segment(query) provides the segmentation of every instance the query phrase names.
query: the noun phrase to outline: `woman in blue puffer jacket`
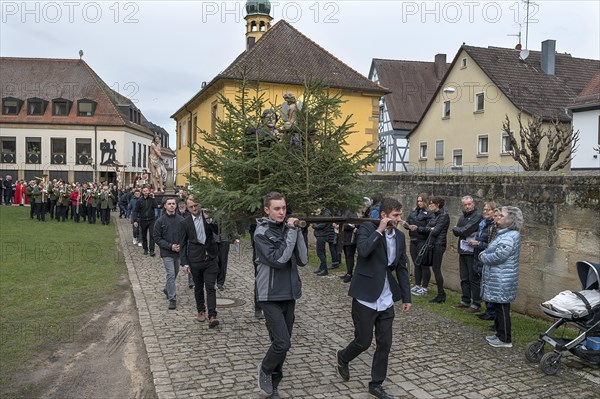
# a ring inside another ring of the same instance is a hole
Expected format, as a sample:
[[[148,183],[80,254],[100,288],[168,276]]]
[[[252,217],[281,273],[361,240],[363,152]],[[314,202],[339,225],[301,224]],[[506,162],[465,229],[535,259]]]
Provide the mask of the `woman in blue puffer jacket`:
[[[518,271],[521,242],[520,230],[523,226],[523,215],[518,207],[506,206],[501,209],[502,216],[498,221],[498,230],[496,236],[484,251],[479,254],[479,260],[483,263],[482,282],[481,287],[482,297],[485,301],[494,303],[496,314],[495,324],[496,334],[485,337],[489,344],[495,347],[512,347],[510,309],[510,304],[516,297],[518,282]]]

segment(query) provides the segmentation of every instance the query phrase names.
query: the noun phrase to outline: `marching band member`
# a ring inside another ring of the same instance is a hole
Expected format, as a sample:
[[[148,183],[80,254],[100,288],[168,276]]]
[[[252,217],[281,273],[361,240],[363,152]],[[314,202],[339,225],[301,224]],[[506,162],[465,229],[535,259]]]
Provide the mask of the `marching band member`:
[[[57,222],[61,221],[66,222],[66,215],[69,197],[70,193],[68,192],[67,188],[64,183],[61,182],[54,186],[55,195],[56,197],[55,204],[56,204],[55,211],[55,218]]]
[[[81,205],[80,207],[81,193],[81,185],[77,183],[74,189],[70,194],[69,201],[71,205],[71,211],[75,223],[80,223],[80,213]]]
[[[94,184],[95,183],[91,183],[89,188],[86,191],[86,209],[88,221],[89,224],[96,224],[96,212],[98,201],[98,196],[96,188]]]
[[[112,207],[113,196],[110,190],[108,185],[104,185],[102,190],[99,196],[100,203],[100,207],[101,219],[102,225],[109,225],[110,219],[110,211]]]

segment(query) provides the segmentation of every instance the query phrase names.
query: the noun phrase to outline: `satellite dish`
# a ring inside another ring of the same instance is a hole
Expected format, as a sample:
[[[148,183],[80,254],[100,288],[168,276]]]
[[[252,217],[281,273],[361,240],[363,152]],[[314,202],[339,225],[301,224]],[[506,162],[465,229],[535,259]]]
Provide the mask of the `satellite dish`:
[[[529,55],[529,50],[527,49],[523,49],[522,51],[521,49],[519,56],[520,60],[525,61]]]

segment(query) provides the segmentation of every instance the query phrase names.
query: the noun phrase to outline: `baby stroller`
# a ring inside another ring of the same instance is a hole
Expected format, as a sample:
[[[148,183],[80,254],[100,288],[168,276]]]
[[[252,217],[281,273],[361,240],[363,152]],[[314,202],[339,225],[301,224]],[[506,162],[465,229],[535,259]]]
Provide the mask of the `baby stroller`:
[[[541,334],[538,340],[530,343],[527,347],[525,355],[527,360],[533,363],[539,362],[541,370],[546,374],[553,375],[558,371],[562,357],[567,351],[576,356],[591,363],[600,363],[600,264],[595,264],[585,261],[579,261],[576,265],[583,291],[578,292],[564,291],[551,300],[541,304],[540,308],[545,314],[560,319],[545,332]],[[579,334],[575,339],[561,338],[555,338],[551,335],[559,328],[567,323],[574,324],[579,330]],[[544,354],[544,344],[550,344],[555,350]]]

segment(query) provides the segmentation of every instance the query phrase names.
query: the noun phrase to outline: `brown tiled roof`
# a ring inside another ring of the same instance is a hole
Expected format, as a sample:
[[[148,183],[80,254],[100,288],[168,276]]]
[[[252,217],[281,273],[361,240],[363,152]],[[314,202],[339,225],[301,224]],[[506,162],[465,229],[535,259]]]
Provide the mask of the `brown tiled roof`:
[[[600,70],[589,82],[587,86],[582,90],[574,101],[572,105],[576,107],[580,106],[589,105],[596,105],[600,104]]]
[[[85,61],[78,59],[52,59],[0,57],[0,98],[13,97],[22,100],[23,104],[18,115],[0,115],[0,122],[7,123],[58,124],[74,125],[127,126],[142,132],[151,134],[150,130],[144,125],[135,124],[129,120],[129,115],[125,115],[119,110],[118,105],[136,106],[130,100],[111,89],[89,66]],[[43,116],[27,115],[27,102],[28,98],[38,98],[49,101]],[[52,116],[52,100],[58,98],[66,99],[73,102],[68,116]],[[88,99],[97,102],[94,115],[90,117],[77,117],[77,100]],[[146,121],[142,115],[142,124]]]
[[[519,59],[520,52],[514,49],[493,47],[484,48],[469,46],[463,44],[455,56],[442,81],[446,80],[449,73],[456,65],[463,51],[467,52],[485,73],[515,107],[531,115],[541,116],[545,120],[556,119],[567,122],[571,120],[565,111],[592,78],[600,69],[600,61],[573,57],[569,54],[556,54],[555,75],[547,75],[541,68],[541,51],[530,51],[525,61]],[[419,126],[425,114],[438,94],[441,84],[435,92],[415,128]]]
[[[324,84],[330,87],[348,89],[385,94],[388,90],[373,82],[341,61],[293,27],[288,22],[281,20],[272,26],[256,43],[254,47],[241,53],[223,72],[219,74],[182,107],[175,114],[182,110],[202,93],[220,79],[241,79],[243,74],[247,80],[262,82],[302,85],[308,80],[322,80]]]
[[[565,113],[565,108],[571,104],[588,83],[600,69],[600,61],[573,57],[569,54],[556,54],[555,75],[547,75],[541,68],[541,51],[530,51],[525,61],[519,60],[519,51],[513,49],[493,47],[482,48],[463,45],[462,47],[473,59],[493,82],[516,107],[532,115],[539,115],[546,119],[571,120]]]
[[[446,72],[450,64],[443,61],[441,75],[437,76],[434,62],[409,61],[401,60],[373,59],[371,70],[376,69],[379,84],[388,88],[392,92],[385,95],[385,101],[392,124],[393,130],[410,130],[416,125],[439,84],[441,78]]]

